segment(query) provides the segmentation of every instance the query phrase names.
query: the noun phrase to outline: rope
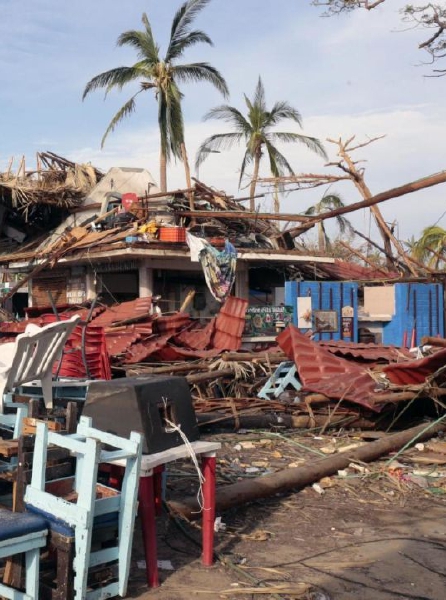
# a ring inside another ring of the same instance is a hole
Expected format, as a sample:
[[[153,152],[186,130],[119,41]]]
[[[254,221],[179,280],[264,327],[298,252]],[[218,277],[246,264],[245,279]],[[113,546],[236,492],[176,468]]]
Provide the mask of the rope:
[[[199,484],[199,488],[197,494],[197,500],[200,510],[199,512],[203,512],[204,508],[203,483],[206,481],[201,471],[196,454],[190,442],[185,434],[181,429],[181,424],[176,425],[166,417],[164,419],[167,425],[166,432],[170,433],[177,432],[180,436],[185,446],[197,472]],[[167,413],[167,398],[163,397],[162,399]]]

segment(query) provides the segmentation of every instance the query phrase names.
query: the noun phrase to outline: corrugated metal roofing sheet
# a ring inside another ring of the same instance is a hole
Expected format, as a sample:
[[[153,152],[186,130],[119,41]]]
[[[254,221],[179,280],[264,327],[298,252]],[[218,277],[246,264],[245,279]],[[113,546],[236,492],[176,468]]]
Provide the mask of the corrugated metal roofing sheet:
[[[446,349],[443,349],[430,356],[421,359],[400,364],[386,365],[383,370],[391,383],[402,385],[421,384],[425,382],[427,378],[438,370],[446,365]],[[437,382],[444,382],[446,378],[445,374],[441,374]]]
[[[167,333],[174,333],[179,331],[192,322],[188,313],[183,313],[179,312],[171,315],[164,315],[156,318],[153,322],[153,331],[160,334]]]
[[[204,350],[211,344],[211,340],[215,330],[215,317],[204,327],[183,331],[180,334],[176,336],[175,341],[181,345],[185,346],[194,350]]]
[[[389,279],[398,278],[399,274],[396,272],[388,272],[387,270],[373,269],[369,267],[364,267],[354,263],[337,260],[333,263],[318,263],[317,268],[336,280],[353,281],[357,280],[362,281],[367,281],[375,279]]]
[[[127,302],[124,302],[115,306],[109,307],[101,314],[92,321],[92,325],[99,325],[105,327],[109,326],[113,323],[119,322],[149,313],[151,309],[152,303],[151,297],[139,298],[135,300]]]
[[[352,362],[334,356],[328,351],[305,336],[294,326],[290,325],[277,337],[277,341],[284,352],[296,365],[300,380],[303,385],[304,391],[310,391],[325,394],[328,398],[348,400],[379,412],[380,409],[375,406],[370,396],[377,394],[375,381],[363,368]]]
[[[216,329],[212,343],[213,347],[223,350],[238,350],[241,345],[241,338],[245,325],[245,314],[249,304],[246,300],[230,296],[222,307],[216,319],[215,328]]]
[[[372,343],[368,344],[361,344],[352,342],[336,341],[321,341],[317,344],[331,353],[341,357],[357,359],[374,362],[381,361],[393,362],[406,361],[413,357],[406,348],[398,348],[394,346],[386,346]]]

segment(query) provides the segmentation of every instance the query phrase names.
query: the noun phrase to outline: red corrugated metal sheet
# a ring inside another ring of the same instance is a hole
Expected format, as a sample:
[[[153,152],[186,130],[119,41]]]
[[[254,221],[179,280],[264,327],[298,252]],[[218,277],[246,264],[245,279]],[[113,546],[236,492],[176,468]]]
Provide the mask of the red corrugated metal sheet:
[[[135,344],[128,348],[123,362],[126,364],[135,364],[145,360],[162,348],[166,346],[168,341],[172,336],[168,334],[164,336],[159,336],[150,340]]]
[[[380,411],[371,401],[371,394],[376,395],[376,383],[364,368],[344,359],[336,357],[301,333],[295,326],[290,325],[277,337],[277,341],[284,352],[296,365],[300,380],[304,390],[325,394],[328,398],[348,400],[375,410]]]
[[[153,321],[153,332],[161,334],[174,333],[179,331],[191,323],[190,315],[187,313],[181,313],[179,312],[171,315],[161,316],[157,318]]]
[[[122,303],[112,307],[108,307],[105,311],[92,321],[92,324],[105,327],[109,326],[113,323],[119,322],[146,314],[150,312],[152,304],[151,296],[146,298],[141,298],[131,301]]]
[[[219,355],[221,351],[217,349],[203,350],[191,350],[184,348],[182,348],[168,344],[155,353],[157,358],[162,361],[180,361],[186,358],[191,359],[198,359],[213,358]]]
[[[106,335],[106,344],[109,355],[113,357],[124,354],[132,345],[141,339],[141,334],[134,330],[126,328],[124,331],[120,330],[115,331],[111,330],[107,330]]]
[[[242,299],[230,296],[221,309],[216,319],[215,328],[216,329],[212,343],[213,347],[223,350],[238,350],[241,345],[241,338],[245,325],[245,316],[248,306],[248,302]]]
[[[400,364],[386,365],[383,370],[391,383],[402,385],[421,384],[425,382],[427,378],[438,370],[446,365],[446,349],[443,349],[430,356],[421,359]],[[443,373],[437,381],[438,383],[446,381],[446,377]]]
[[[405,361],[413,357],[406,348],[398,348],[394,346],[386,346],[372,343],[368,344],[361,344],[352,342],[336,341],[321,341],[317,344],[337,356],[374,362],[380,361],[393,362]]]
[[[175,341],[181,345],[185,346],[194,350],[204,350],[211,344],[211,340],[215,330],[215,318],[213,318],[204,328],[202,327],[189,330],[183,331],[178,335],[176,336]]]
[[[398,278],[399,274],[396,272],[387,272],[384,268],[383,270],[366,267],[353,263],[336,260],[335,263],[321,263],[317,264],[317,268],[325,273],[334,279],[346,281],[367,281],[375,279],[390,279]]]

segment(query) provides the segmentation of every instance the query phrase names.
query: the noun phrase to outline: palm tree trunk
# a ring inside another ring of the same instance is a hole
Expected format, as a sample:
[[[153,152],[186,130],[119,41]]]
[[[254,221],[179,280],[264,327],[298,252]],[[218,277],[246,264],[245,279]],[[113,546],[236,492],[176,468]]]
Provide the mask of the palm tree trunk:
[[[317,223],[318,235],[318,248],[320,252],[325,253],[326,249],[325,236],[325,232],[323,222],[319,222]]]
[[[160,156],[160,188],[162,192],[166,192],[167,190],[167,159],[166,154],[164,150],[161,145]]]
[[[259,148],[255,151],[254,162],[254,170],[253,175],[250,186],[250,211],[255,211],[255,194],[257,181],[259,173],[260,162],[261,156],[261,149]]]

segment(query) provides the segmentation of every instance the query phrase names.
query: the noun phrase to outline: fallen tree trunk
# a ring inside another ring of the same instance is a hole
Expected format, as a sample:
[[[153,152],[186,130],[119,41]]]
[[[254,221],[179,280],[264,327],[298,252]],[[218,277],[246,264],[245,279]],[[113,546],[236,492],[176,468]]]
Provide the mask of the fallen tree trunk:
[[[364,463],[371,462],[389,453],[397,451],[409,444],[426,440],[437,434],[446,430],[446,423],[442,422],[431,426],[428,430],[426,424],[403,431],[364,445],[348,453],[341,453],[315,461],[311,460],[310,464],[300,467],[285,469],[279,472],[252,479],[248,479],[216,489],[216,510],[219,512],[257,500],[293,490],[297,491],[322,479],[335,474],[340,470],[347,468],[351,462],[360,461]],[[172,510],[189,519],[195,519],[201,514],[196,497],[191,497],[180,502],[172,500],[169,504]]]
[[[286,231],[295,238],[306,231],[321,221],[339,216],[351,212],[364,208],[370,207],[387,200],[395,198],[446,182],[446,170],[442,172],[420,179],[386,191],[364,200],[326,212],[312,218],[312,220],[298,227]]]
[[[240,414],[237,418],[221,413],[216,412],[212,413],[197,413],[197,419],[199,427],[208,427],[215,424],[219,428],[225,428],[233,430],[238,428],[249,429],[267,429],[271,427],[285,427],[291,429],[304,429],[321,427],[325,425],[330,418],[329,427],[341,424],[347,427],[366,429],[373,429],[376,425],[374,422],[359,418],[354,415],[336,415],[331,418],[327,415],[301,416],[295,416],[287,414],[266,413],[260,414]]]

